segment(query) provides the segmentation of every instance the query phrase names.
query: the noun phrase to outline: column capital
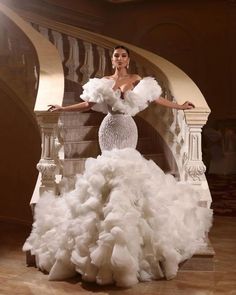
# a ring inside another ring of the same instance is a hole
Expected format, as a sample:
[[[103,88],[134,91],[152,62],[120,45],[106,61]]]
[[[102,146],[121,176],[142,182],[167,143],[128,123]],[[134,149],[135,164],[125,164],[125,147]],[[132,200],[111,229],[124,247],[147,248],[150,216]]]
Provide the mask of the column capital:
[[[195,109],[185,110],[184,109],[184,113],[187,125],[190,127],[191,126],[204,126],[206,123],[208,119],[208,117],[210,113],[209,109],[203,108],[193,108]]]

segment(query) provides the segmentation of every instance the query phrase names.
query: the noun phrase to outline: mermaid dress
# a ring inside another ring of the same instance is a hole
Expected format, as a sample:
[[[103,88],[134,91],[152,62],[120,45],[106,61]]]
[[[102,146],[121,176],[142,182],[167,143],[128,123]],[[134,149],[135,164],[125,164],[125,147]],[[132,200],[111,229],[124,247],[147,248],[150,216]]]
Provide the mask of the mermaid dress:
[[[114,283],[118,286],[127,287],[134,285],[139,281],[148,281],[162,278],[171,279],[176,275],[179,263],[189,258],[201,247],[205,245],[205,238],[212,221],[212,210],[198,206],[199,194],[187,184],[179,183],[170,175],[166,175],[153,161],[144,159],[140,153],[135,149],[137,142],[137,128],[132,116],[147,107],[148,103],[160,96],[161,88],[153,78],[148,77],[141,80],[139,84],[132,90],[126,92],[123,100],[119,90],[113,91],[113,81],[105,78],[100,79],[94,78],[83,86],[84,90],[81,98],[86,101],[96,102],[93,109],[107,113],[99,129],[99,142],[102,153],[96,158],[90,158],[86,161],[84,174],[77,176],[76,186],[74,190],[59,197],[55,196],[51,193],[45,193],[40,199],[36,206],[32,232],[23,246],[23,251],[30,251],[36,258],[36,263],[38,268],[49,273],[49,280],[59,280],[69,278],[77,273],[81,274],[83,280],[104,285]]]

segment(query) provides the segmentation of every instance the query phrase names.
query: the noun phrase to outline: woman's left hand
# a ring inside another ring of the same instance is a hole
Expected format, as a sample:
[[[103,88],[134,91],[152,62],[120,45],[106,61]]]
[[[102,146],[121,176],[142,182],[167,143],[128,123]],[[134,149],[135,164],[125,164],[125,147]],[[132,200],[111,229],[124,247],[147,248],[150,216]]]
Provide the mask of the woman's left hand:
[[[58,105],[48,105],[49,109],[48,107],[48,111],[53,112],[58,112],[63,111],[63,107]]]
[[[187,100],[184,104],[180,105],[180,109],[182,110],[191,109],[195,108],[195,105],[192,103],[188,101]]]

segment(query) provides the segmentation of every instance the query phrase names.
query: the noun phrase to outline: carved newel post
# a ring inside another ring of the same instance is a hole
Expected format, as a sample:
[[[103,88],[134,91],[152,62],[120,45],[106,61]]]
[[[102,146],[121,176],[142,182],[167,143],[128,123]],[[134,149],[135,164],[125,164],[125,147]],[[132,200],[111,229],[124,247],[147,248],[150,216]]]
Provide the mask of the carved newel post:
[[[188,137],[189,143],[189,147],[188,158],[185,167],[185,169],[188,181],[192,183],[193,184],[200,184],[203,179],[206,168],[202,160],[201,136],[201,130],[202,126],[196,125],[188,125],[189,129],[189,139]]]
[[[38,164],[37,163],[37,168],[41,174],[41,183],[39,189],[39,195],[46,191],[51,191],[56,193],[56,187],[55,176],[58,169],[58,157],[57,152],[58,154],[57,133],[58,119],[59,115],[55,113],[44,112],[36,113],[38,123],[41,129],[42,143],[42,151],[41,158]]]
[[[188,153],[186,161],[184,166],[185,170],[185,180],[190,183],[194,185],[196,189],[201,187],[202,190],[200,203],[204,206],[210,207],[211,201],[211,197],[205,175],[206,168],[202,160],[202,152],[201,139],[202,127],[206,124],[209,113],[210,112],[203,109],[195,109],[193,110],[189,110],[185,111],[186,122],[188,127]]]

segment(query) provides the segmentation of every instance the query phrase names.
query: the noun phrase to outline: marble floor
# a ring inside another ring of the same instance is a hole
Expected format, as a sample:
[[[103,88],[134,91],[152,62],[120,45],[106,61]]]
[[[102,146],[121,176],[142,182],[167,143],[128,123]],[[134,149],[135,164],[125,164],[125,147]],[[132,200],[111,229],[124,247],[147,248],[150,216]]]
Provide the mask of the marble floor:
[[[33,267],[26,267],[25,260],[25,255],[21,251],[22,244],[30,229],[23,226],[18,226],[7,224],[0,224],[0,295],[63,295],[67,294],[86,295],[94,294],[101,295],[111,295],[115,294],[120,295],[188,295],[236,295],[236,217],[216,216],[214,220],[214,224],[210,236],[211,241],[216,252],[214,260],[214,266],[215,270],[213,272],[201,271],[180,271],[175,279],[171,281],[167,281],[163,280],[144,283],[140,283],[129,289],[120,289],[113,286],[100,287],[95,284],[88,284],[82,283],[79,276],[71,280],[56,282],[51,282],[47,280],[47,276]]]

